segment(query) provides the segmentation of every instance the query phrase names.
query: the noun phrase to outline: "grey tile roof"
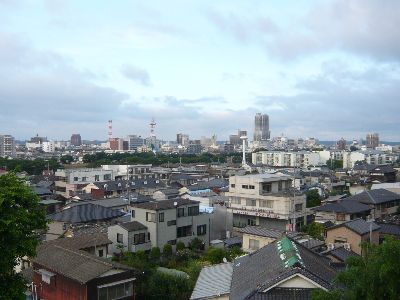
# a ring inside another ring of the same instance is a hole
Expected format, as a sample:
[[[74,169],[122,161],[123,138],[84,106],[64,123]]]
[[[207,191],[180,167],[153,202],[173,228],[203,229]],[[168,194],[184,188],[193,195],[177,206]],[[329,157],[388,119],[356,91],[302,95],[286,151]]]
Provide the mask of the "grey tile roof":
[[[299,241],[299,243],[311,250],[322,246],[326,244],[323,241],[311,238],[304,241]]]
[[[217,264],[217,265],[203,267],[198,278],[190,299],[206,299],[223,295],[230,293],[230,289],[233,269],[232,267],[232,263],[228,262],[228,263]]]
[[[90,203],[84,203],[86,204],[77,205],[70,207],[65,208],[58,212],[48,216],[50,220],[64,222],[73,224],[76,223],[80,223],[93,222],[102,220],[106,220],[122,216],[126,213]]]
[[[129,232],[134,231],[147,229],[147,227],[141,223],[136,221],[130,221],[132,222],[128,222],[117,224],[127,230]]]
[[[380,229],[380,233],[384,234],[388,234],[400,236],[400,225],[390,224],[381,223],[380,225],[379,223]]]
[[[352,214],[355,213],[367,212],[371,210],[371,209],[368,205],[361,203],[357,201],[353,201],[345,199],[340,200],[335,202],[331,202],[321,206],[314,208],[315,211],[331,212],[342,213]]]
[[[346,198],[346,200],[351,200],[360,202],[366,204],[378,204],[392,201],[396,200],[400,200],[400,195],[385,189],[374,189],[376,190],[365,191],[350,197]]]
[[[49,245],[56,245],[60,246],[64,248],[79,250],[83,250],[89,248],[97,246],[101,246],[110,244],[113,242],[108,239],[107,234],[101,233],[92,233],[90,234],[84,234],[72,237],[68,237],[62,238],[57,239],[46,242]]]
[[[78,282],[84,284],[91,280],[100,276],[108,271],[117,269],[122,270],[133,270],[132,268],[112,262],[108,260],[97,257],[84,251],[64,248],[60,246],[51,244],[44,243],[38,247],[37,255],[33,260],[34,264],[38,264],[51,271],[62,275]]]
[[[128,183],[131,188],[131,189],[148,188],[158,188],[165,187],[165,185],[161,180],[154,178],[146,178],[148,179],[126,180],[121,180],[102,182],[92,182],[100,189],[106,190],[105,185],[107,186],[107,191],[111,191],[126,190]]]
[[[344,223],[337,225],[331,227],[326,230],[329,230],[334,229],[343,226],[361,235],[362,235],[366,234],[370,232],[370,228],[373,231],[377,230],[381,227],[380,226],[373,222],[366,222],[365,220],[361,219],[357,219],[349,221],[348,221]]]
[[[156,201],[151,201],[142,203],[132,204],[130,204],[134,207],[151,210],[162,210],[173,209],[173,208],[185,205],[195,204],[199,204],[199,201],[197,201],[181,198],[175,198],[177,199],[172,199]],[[174,204],[176,201],[177,205],[175,206]]]
[[[337,247],[339,248],[335,248],[324,253],[326,255],[330,255],[334,257],[343,262],[345,262],[348,257],[353,256],[358,256],[358,254],[357,254],[351,250],[346,250],[346,249],[342,247]]]
[[[283,236],[284,232],[284,231],[273,229],[257,226],[247,226],[245,227],[238,230],[238,231],[242,233],[259,236],[273,238],[277,239]]]
[[[285,266],[284,262],[280,257],[277,246],[278,240],[248,255],[243,256],[235,260],[233,264],[233,273],[232,278],[230,299],[236,300],[249,298],[256,293],[264,290],[292,275],[299,273],[326,288],[331,289],[333,280],[336,275],[336,271],[329,266],[329,260],[321,256],[301,245],[292,241],[297,247],[297,252],[301,258],[301,263],[296,263],[291,266]]]

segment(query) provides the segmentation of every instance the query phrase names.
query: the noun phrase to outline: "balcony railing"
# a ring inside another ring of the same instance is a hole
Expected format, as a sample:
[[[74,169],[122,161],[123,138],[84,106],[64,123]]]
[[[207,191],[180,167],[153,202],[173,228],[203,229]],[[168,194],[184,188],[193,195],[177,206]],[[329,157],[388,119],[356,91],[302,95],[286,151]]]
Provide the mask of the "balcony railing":
[[[131,252],[136,252],[140,250],[145,251],[151,250],[151,243],[150,241],[145,243],[133,245],[131,247]]]

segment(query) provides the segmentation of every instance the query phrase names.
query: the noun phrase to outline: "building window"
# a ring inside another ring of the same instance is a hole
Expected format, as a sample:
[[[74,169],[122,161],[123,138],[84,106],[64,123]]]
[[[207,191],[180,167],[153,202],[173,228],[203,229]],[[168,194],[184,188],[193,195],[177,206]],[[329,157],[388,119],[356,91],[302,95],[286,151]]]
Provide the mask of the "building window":
[[[134,237],[134,243],[135,245],[140,244],[146,243],[145,242],[145,233],[138,233],[140,234],[135,234]]]
[[[98,290],[98,299],[101,300],[105,300],[120,299],[130,297],[134,296],[133,295],[133,281],[128,281],[130,282],[126,282],[110,286],[104,287],[99,287]]]
[[[171,221],[167,221],[167,226],[171,226],[176,225],[176,220],[169,220]]]
[[[232,204],[241,204],[241,198],[239,197],[231,197],[230,199]]]
[[[197,216],[199,213],[199,206],[191,206],[193,207],[188,207],[188,216]]]
[[[298,212],[303,210],[303,204],[295,204],[295,211]]]
[[[251,239],[249,239],[249,249],[254,250],[258,250],[259,248],[259,240]]]
[[[256,224],[256,220],[254,219],[247,219],[248,222],[247,222],[249,226],[255,226]]]
[[[278,191],[282,191],[282,181],[279,181],[278,184]]]
[[[82,180],[80,181],[85,182],[87,181],[87,177],[82,177]]]
[[[259,200],[259,206],[262,207],[269,208],[273,208],[273,202],[275,201],[271,200]]]
[[[270,183],[262,183],[262,192],[265,193],[271,193],[272,189],[272,184]]]
[[[249,185],[249,189],[255,189],[255,186],[253,185]]]
[[[169,240],[167,243],[171,245],[176,245],[176,239],[174,240]]]
[[[163,213],[159,213],[159,222],[164,222],[164,213],[162,212]]]
[[[106,182],[106,180],[111,180],[111,174],[105,174],[104,176],[103,174],[103,178]]]
[[[178,238],[182,237],[191,236],[192,234],[192,226],[190,225],[187,226],[177,227],[177,236]]]
[[[233,188],[235,188],[235,184],[233,184],[229,185]]]
[[[78,177],[74,177],[74,181],[79,181],[79,178]]]
[[[102,249],[98,251],[98,255],[99,257],[103,257],[104,253],[103,255],[103,249]]]
[[[345,214],[343,213],[337,213],[336,218],[337,221],[345,221]]]
[[[100,175],[95,175],[95,181],[99,181],[100,179]]]
[[[131,210],[131,214],[132,218],[135,218],[135,210]]]
[[[156,214],[154,213],[146,212],[146,221],[151,222],[156,222]]]
[[[148,237],[148,241],[150,241],[150,232],[148,232],[147,237]]]
[[[184,208],[178,208],[178,217],[184,217],[185,216],[184,212]]]
[[[243,190],[244,189],[248,189],[248,185],[242,185]]]
[[[201,225],[197,226],[197,234],[198,236],[203,235],[207,234],[206,233],[206,228],[208,227],[204,224],[205,225]]]
[[[246,199],[246,206],[256,206],[256,200],[254,199]]]
[[[117,243],[123,243],[123,234],[117,233]]]

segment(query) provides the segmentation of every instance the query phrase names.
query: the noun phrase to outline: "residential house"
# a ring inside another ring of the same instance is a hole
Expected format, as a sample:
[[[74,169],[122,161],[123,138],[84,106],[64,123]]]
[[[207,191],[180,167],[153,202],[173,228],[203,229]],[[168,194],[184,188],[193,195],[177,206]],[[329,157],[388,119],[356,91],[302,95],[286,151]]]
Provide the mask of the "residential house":
[[[158,247],[162,248],[167,243],[174,245],[179,241],[185,242],[186,247],[190,241],[196,237],[200,239],[204,242],[205,247],[208,247],[210,240],[210,230],[211,214],[199,212],[199,202],[180,198],[131,204],[131,208],[132,220],[137,221],[146,226],[150,235],[151,247]]]
[[[292,188],[292,178],[288,175],[264,173],[266,174],[255,174],[240,176],[233,176],[228,179],[230,184],[229,191],[224,194],[229,197],[229,202],[230,210],[233,214],[233,223],[235,227],[243,227],[249,225],[258,225],[263,227],[274,228],[282,230],[294,230],[306,223],[306,196],[297,190]]]
[[[332,290],[334,286],[333,281],[337,273],[329,264],[329,260],[284,236],[252,253],[238,258],[232,262],[206,267],[201,271],[190,299],[233,299],[311,299],[311,294],[314,289]]]
[[[332,249],[338,246],[343,246],[348,249],[350,249],[361,256],[362,250],[361,244],[364,242],[370,242],[374,244],[379,244],[379,232],[380,226],[373,222],[367,222],[362,219],[356,219],[349,221],[333,226],[326,229],[326,237],[325,241],[328,246],[328,249]]]
[[[109,248],[110,253],[119,253],[121,250],[131,252],[136,252],[139,250],[147,251],[151,249],[150,235],[147,230],[146,226],[136,221],[127,222],[121,223],[108,227],[108,239],[112,241],[112,243]],[[124,248],[118,248],[120,244]]]
[[[320,223],[324,223],[328,221],[331,221],[336,224],[345,222],[351,220],[361,218],[365,220],[367,219],[371,212],[371,208],[367,205],[356,201],[347,200],[345,197],[345,199],[341,199],[334,202],[329,202],[318,207],[312,208],[315,212],[315,221]]]
[[[371,182],[377,181],[381,183],[392,183],[396,181],[396,170],[390,165],[379,165],[363,164],[361,165],[355,165],[352,172],[353,174],[357,174],[361,176],[367,177]]]

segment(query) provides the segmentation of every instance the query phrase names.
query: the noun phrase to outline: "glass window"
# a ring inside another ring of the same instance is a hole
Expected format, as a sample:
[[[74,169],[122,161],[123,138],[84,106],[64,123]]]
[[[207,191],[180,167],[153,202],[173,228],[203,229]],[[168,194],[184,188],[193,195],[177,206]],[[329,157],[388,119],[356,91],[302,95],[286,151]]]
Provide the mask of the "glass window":
[[[176,225],[176,220],[171,220],[167,222],[167,226],[171,226]]]
[[[146,221],[151,222],[156,222],[156,214],[154,213],[146,212]]]
[[[259,206],[262,207],[269,208],[273,208],[273,200],[259,200]]]
[[[78,177],[74,177],[74,181],[78,181],[80,179]]]
[[[296,212],[301,211],[302,211],[303,207],[303,204],[295,204],[295,210]]]
[[[205,225],[201,225],[197,226],[197,235],[204,235],[206,234],[206,230],[207,226],[204,224]]]
[[[117,242],[119,243],[123,243],[123,234],[117,233]]]
[[[131,214],[132,218],[135,218],[135,210],[131,210]]]
[[[256,206],[256,200],[254,199],[246,199],[246,206]]]
[[[164,222],[164,213],[162,212],[163,213],[159,213],[159,222]]]
[[[103,254],[103,249],[102,249],[98,251],[98,255],[99,257],[103,257],[104,253]]]
[[[244,189],[248,189],[248,185],[242,185],[243,190]]]
[[[263,183],[262,186],[262,192],[265,193],[270,193],[272,191],[272,187],[271,183]]]
[[[134,243],[135,245],[140,244],[146,243],[145,242],[145,233],[138,233],[140,234],[135,234],[134,237]]]
[[[240,197],[231,197],[231,203],[234,204],[241,204],[241,200]]]
[[[191,206],[193,207],[188,207],[188,216],[195,216],[199,214],[199,206]]]
[[[234,188],[235,188],[235,184],[231,184],[231,187]]]
[[[184,208],[178,208],[178,217],[184,217],[185,216],[184,212]]]
[[[99,181],[100,180],[100,176],[99,175],[95,175],[95,181]]]
[[[187,226],[177,227],[177,236],[178,238],[181,237],[191,236],[192,234],[192,226],[190,225]]]
[[[278,191],[282,191],[282,181],[279,181],[278,184]]]

